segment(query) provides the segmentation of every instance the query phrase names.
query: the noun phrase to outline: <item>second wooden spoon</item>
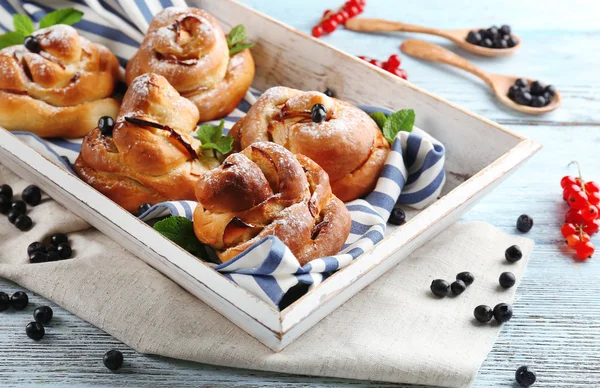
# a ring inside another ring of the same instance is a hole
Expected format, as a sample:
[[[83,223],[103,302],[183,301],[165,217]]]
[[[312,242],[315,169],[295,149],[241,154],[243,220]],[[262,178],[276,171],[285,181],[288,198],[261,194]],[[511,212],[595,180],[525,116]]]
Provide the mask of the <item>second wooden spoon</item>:
[[[542,107],[534,107],[517,104],[508,97],[508,91],[518,78],[524,78],[530,83],[535,80],[529,78],[489,73],[477,67],[463,58],[439,46],[424,41],[416,40],[405,40],[401,46],[402,52],[411,56],[429,61],[447,64],[462,69],[471,73],[482,79],[492,90],[498,99],[506,105],[515,110],[530,114],[542,114],[556,109],[561,103],[562,99],[560,93],[556,92],[550,104]]]

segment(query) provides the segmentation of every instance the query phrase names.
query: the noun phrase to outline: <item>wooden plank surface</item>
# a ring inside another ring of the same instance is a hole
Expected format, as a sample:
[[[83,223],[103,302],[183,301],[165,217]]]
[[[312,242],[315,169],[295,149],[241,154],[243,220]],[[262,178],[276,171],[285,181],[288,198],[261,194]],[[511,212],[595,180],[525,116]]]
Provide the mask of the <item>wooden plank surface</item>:
[[[584,264],[575,264],[563,251],[559,229],[565,209],[557,181],[569,171],[566,164],[577,158],[590,179],[600,180],[597,155],[600,144],[600,76],[597,71],[600,48],[600,25],[597,17],[600,7],[594,0],[563,1],[509,0],[501,2],[487,2],[432,0],[426,1],[369,0],[365,16],[394,18],[411,23],[450,28],[509,23],[524,40],[523,49],[512,58],[478,58],[461,51],[456,51],[489,71],[531,76],[557,85],[563,94],[563,107],[547,116],[531,117],[513,112],[496,102],[480,81],[465,73],[442,66],[423,63],[403,56],[403,66],[409,74],[409,80],[430,91],[544,144],[545,148],[519,171],[467,214],[464,220],[484,220],[505,231],[513,232],[517,215],[528,212],[536,221],[529,236],[537,242],[527,273],[518,288],[514,319],[504,329],[478,375],[475,387],[512,387],[514,371],[521,364],[532,365],[538,372],[538,386],[557,387],[600,386],[600,264],[597,257]],[[151,385],[188,386],[267,386],[301,387],[389,386],[383,384],[308,377],[216,367],[138,354],[95,327],[51,304],[55,309],[56,319],[43,344],[26,339],[24,328],[31,318],[27,315],[12,312],[0,314],[0,386],[29,384],[129,386]],[[244,0],[250,5],[303,31],[309,31],[324,9],[339,6],[342,0],[308,0],[298,1]],[[404,37],[421,37],[453,48],[438,38],[408,34],[388,36],[360,35],[341,30],[326,38],[327,42],[350,53],[382,59],[395,52]],[[102,354],[111,347],[124,350],[128,365],[118,374],[109,373],[101,363]],[[0,279],[0,290],[11,293],[20,287]],[[39,296],[33,296],[32,304],[47,304]]]

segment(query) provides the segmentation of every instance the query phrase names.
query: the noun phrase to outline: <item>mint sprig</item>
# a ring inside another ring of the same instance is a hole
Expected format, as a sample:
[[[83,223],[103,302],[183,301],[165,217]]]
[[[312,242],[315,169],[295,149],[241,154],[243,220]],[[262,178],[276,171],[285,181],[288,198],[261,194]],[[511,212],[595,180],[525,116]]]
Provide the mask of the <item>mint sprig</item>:
[[[226,39],[228,46],[230,50],[228,55],[232,56],[241,51],[247,48],[254,46],[254,43],[245,43],[247,36],[247,31],[243,25],[237,25],[231,30]]]
[[[154,224],[154,229],[185,250],[196,256],[206,260],[210,260],[204,244],[199,241],[194,232],[193,226],[193,222],[185,217],[179,216],[172,216],[159,221]]]
[[[400,131],[411,132],[413,128],[415,120],[415,112],[411,109],[407,109],[403,110],[400,110],[388,116],[381,112],[374,112],[369,115],[377,124],[382,131],[384,136],[389,143],[392,144],[397,135]]]
[[[36,30],[32,21],[27,15],[15,14],[13,17],[13,25],[14,31],[9,31],[1,35],[0,36],[0,49],[15,45],[23,44],[24,39]],[[67,8],[65,9],[59,9],[45,15],[40,21],[39,28],[44,28],[59,24],[73,25],[82,19],[83,14],[82,12],[72,8]]]
[[[203,149],[213,149],[225,155],[231,151],[233,144],[233,137],[230,135],[223,136],[224,120],[221,120],[218,126],[207,124],[200,125],[197,130],[196,137],[200,140],[202,144],[200,148]]]

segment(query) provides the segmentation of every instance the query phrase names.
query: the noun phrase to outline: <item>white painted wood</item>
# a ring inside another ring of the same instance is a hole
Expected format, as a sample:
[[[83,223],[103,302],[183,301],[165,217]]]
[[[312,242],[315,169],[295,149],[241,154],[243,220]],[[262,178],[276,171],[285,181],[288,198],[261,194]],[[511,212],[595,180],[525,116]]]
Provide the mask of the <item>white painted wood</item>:
[[[253,50],[257,65],[256,87],[263,89],[277,85],[320,90],[330,87],[342,98],[358,104],[366,104],[391,108],[410,107],[417,112],[417,125],[425,129],[446,146],[448,179],[444,197],[387,237],[374,248],[334,275],[283,312],[276,311],[175,245],[72,175],[57,167],[7,132],[0,129],[0,155],[3,163],[25,178],[40,185],[49,195],[208,304],[274,351],[280,350],[419,246],[454,221],[496,184],[539,149],[539,145],[433,95],[417,87],[319,41],[311,38],[244,6],[229,0],[203,0],[196,3],[218,17],[227,27],[243,23],[250,32],[250,39],[258,44]]]

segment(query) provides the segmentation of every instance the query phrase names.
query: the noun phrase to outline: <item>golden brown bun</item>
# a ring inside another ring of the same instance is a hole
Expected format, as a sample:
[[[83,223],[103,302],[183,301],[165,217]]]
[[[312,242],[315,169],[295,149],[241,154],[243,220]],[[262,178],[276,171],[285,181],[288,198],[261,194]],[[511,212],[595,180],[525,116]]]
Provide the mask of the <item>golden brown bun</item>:
[[[97,127],[83,140],[81,152],[75,163],[75,169],[79,176],[89,184],[129,211],[134,212],[141,204],[148,203],[154,204],[169,200],[195,200],[194,189],[198,176],[208,169],[219,164],[214,158],[195,157],[195,151],[200,147],[200,142],[192,137],[198,118],[197,108],[188,100],[180,96],[164,77],[153,74],[144,74],[134,80],[125,94],[122,106],[111,137],[103,135]],[[155,123],[166,128],[164,130],[143,123]]]
[[[31,52],[22,45],[8,47],[0,51],[0,125],[9,130],[20,130],[32,132],[43,137],[80,137],[86,135],[95,127],[100,116],[116,117],[119,109],[119,102],[110,96],[118,79],[119,66],[116,58],[106,47],[91,42],[80,36],[74,28],[66,25],[56,25],[32,33],[38,40],[42,50],[38,53]]]
[[[223,117],[232,112],[242,100],[252,83],[255,71],[254,61],[248,49],[241,51],[230,58],[225,35],[218,22],[213,16],[202,10],[194,8],[179,8],[171,7],[162,11],[155,16],[139,49],[128,63],[126,71],[126,79],[128,84],[139,75],[150,72],[162,75],[185,97],[191,100],[198,107],[201,121],[208,121]]]
[[[194,212],[194,231],[199,240],[213,247],[223,262],[230,260],[264,237],[270,235],[278,237],[294,254],[302,265],[316,258],[337,254],[343,245],[350,232],[351,222],[350,214],[344,204],[332,193],[327,174],[313,161],[302,155],[295,155],[276,143],[260,142],[250,146],[239,153],[230,155],[220,167],[206,173],[199,178],[196,188],[196,196],[199,203]]]
[[[305,92],[284,87],[275,87],[266,91],[249,110],[246,116],[236,123],[230,133],[234,138],[234,149],[242,149],[257,141],[272,141],[282,145],[294,153],[306,155],[317,163],[328,173],[333,193],[345,202],[364,196],[373,190],[386,160],[390,148],[377,125],[365,112],[347,103],[318,92]],[[327,119],[319,123],[312,122],[310,109],[316,104],[323,104],[327,110]]]

